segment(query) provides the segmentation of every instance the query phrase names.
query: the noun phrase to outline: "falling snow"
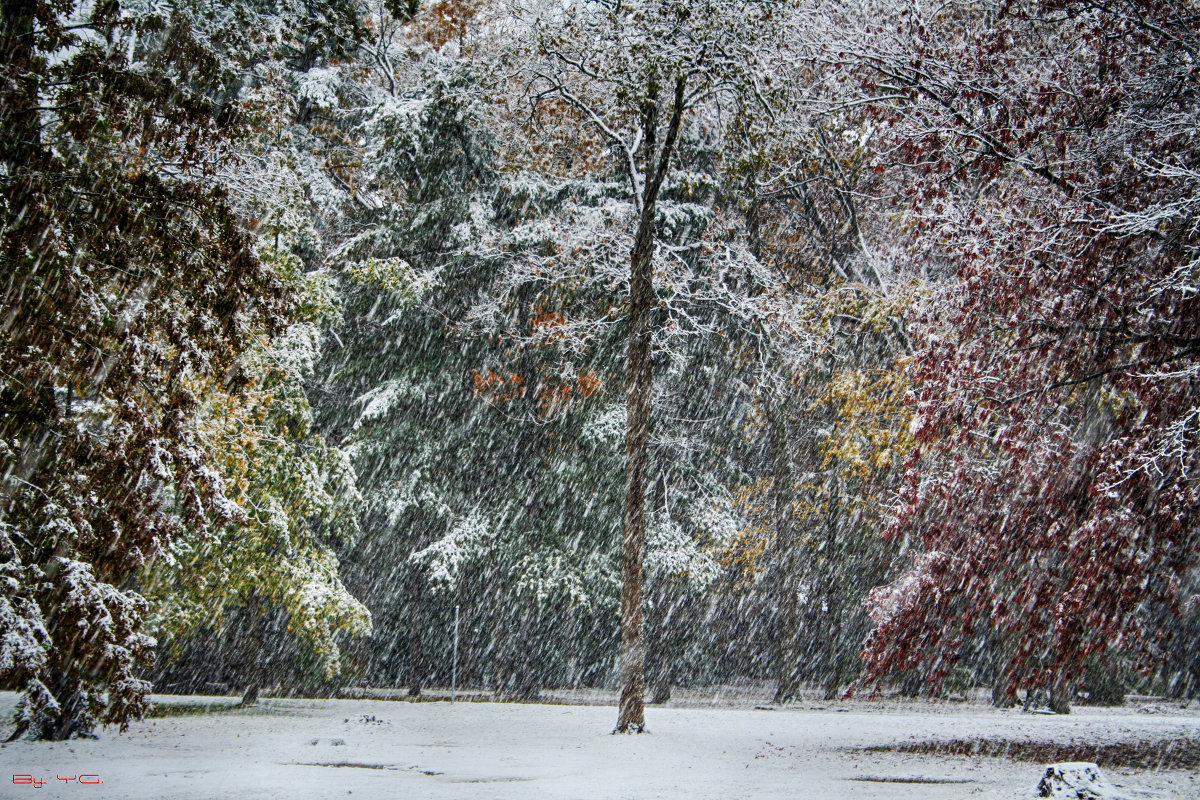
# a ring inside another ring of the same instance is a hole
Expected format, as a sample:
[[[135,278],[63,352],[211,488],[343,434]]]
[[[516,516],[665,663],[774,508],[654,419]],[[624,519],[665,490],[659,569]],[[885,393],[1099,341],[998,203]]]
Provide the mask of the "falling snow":
[[[896,0],[451,0],[111,1],[6,4],[0,37],[0,729],[0,786],[73,771],[75,785],[47,784],[45,796],[443,797],[1030,797],[1052,762],[1098,762],[1103,797],[1194,797],[1200,687],[1200,129],[1198,0],[990,0],[933,7]]]

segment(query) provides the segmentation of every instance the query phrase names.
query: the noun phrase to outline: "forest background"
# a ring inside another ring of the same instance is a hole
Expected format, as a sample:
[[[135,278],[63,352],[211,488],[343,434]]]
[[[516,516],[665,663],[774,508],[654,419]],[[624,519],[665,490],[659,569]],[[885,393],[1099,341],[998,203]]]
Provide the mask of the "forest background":
[[[774,680],[779,703],[814,685],[831,697],[884,685],[912,695],[991,687],[995,704],[1117,702],[1134,686],[1188,698],[1200,689],[1196,449],[1200,412],[1200,9],[1193,0],[973,0],[932,5],[896,0],[601,0],[551,3],[391,0],[14,1],[5,3],[0,41],[0,309],[0,682],[23,693],[15,735],[59,739],[141,716],[152,685],[190,693],[212,685],[321,694],[348,684],[423,689],[457,680],[507,699],[533,699],[546,686],[622,686],[621,728],[642,729],[642,698],[665,703],[673,687],[748,677]]]

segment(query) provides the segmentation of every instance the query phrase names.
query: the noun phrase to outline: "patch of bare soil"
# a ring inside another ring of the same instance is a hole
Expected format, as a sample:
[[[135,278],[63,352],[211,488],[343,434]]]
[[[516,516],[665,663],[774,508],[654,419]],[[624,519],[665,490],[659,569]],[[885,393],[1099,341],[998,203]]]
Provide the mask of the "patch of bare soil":
[[[1091,761],[1103,767],[1146,769],[1200,769],[1200,739],[1180,737],[1176,738],[1105,743],[1074,741],[1068,743],[987,739],[914,742],[894,745],[863,748],[865,752],[893,752],[921,754],[996,757],[1022,761],[1049,763],[1080,761]]]

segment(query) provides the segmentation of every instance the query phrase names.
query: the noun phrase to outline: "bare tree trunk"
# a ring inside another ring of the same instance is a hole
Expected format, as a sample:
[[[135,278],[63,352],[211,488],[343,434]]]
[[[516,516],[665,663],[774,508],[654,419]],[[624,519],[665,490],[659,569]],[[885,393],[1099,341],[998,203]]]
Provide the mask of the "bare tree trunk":
[[[421,663],[422,643],[422,589],[423,577],[420,569],[414,566],[410,569],[409,582],[409,604],[408,657],[408,696],[415,697],[421,695],[422,685]]]
[[[459,629],[460,641],[456,664],[452,662],[452,669],[457,666],[457,676],[460,686],[469,685],[474,679],[475,661],[474,643],[475,638],[471,633],[469,625],[471,605],[468,601],[466,587],[467,581],[461,576],[455,588],[456,605],[461,609],[461,625]]]
[[[538,605],[531,604],[522,609],[520,617],[517,654],[518,658],[517,668],[510,691],[511,698],[522,702],[536,700],[540,694],[540,675],[537,642],[537,632],[540,615]]]
[[[248,646],[244,655],[245,660],[244,664],[245,686],[241,706],[251,706],[258,703],[263,676],[261,661],[264,635],[263,612],[257,592],[253,592],[247,604],[248,626],[249,631]]]
[[[495,564],[490,564],[487,569],[485,581],[486,591],[486,614],[484,630],[488,632],[488,642],[483,653],[490,656],[490,667],[482,667],[481,671],[490,686],[494,696],[498,699],[502,696],[504,686],[510,671],[508,663],[507,630],[507,616],[501,613],[505,598],[498,575],[499,571]]]
[[[689,603],[687,595],[665,578],[660,576],[657,586],[651,588],[652,603],[651,610],[652,619],[651,630],[652,641],[649,648],[650,663],[647,672],[647,682],[651,691],[650,705],[661,705],[670,701],[682,654],[680,643],[679,622],[676,618],[678,612]]]
[[[41,206],[46,155],[43,151],[39,110],[39,96],[44,69],[35,54],[37,4],[26,0],[6,0],[0,7],[0,47],[4,47],[5,61],[10,68],[0,89],[0,107],[3,111],[4,131],[0,139],[0,161],[4,167],[5,198],[17,212],[5,214],[5,238],[16,248],[2,255],[8,261],[19,265],[27,257],[24,248],[27,237],[35,235],[38,215],[25,213]],[[18,486],[40,483],[37,474],[54,453],[53,430],[59,415],[50,378],[44,375],[33,384],[7,381],[0,395],[0,431],[7,439],[15,431],[22,446],[9,463],[11,471],[0,483],[0,513],[7,511]],[[9,274],[12,267],[6,263],[3,274]],[[38,430],[37,436],[21,432]]]
[[[8,167],[7,178],[11,180],[25,171],[37,168],[41,160],[41,128],[38,111],[41,82],[44,71],[35,54],[35,23],[39,4],[25,0],[6,0],[0,8],[0,44],[5,48],[6,62],[12,69],[2,93],[5,109],[5,135],[0,143],[0,158]]]
[[[819,584],[820,591],[813,595],[819,599],[817,609],[823,613],[819,663],[821,667],[825,701],[836,699],[841,682],[840,674],[842,599],[839,595],[838,565],[846,555],[838,550],[839,534],[843,529],[840,481],[835,472],[828,484],[825,545],[822,549],[822,566]]]
[[[666,703],[670,699],[671,691],[673,658],[670,626],[671,602],[674,593],[670,575],[659,574],[650,580],[647,614],[648,618],[646,681],[652,692],[649,703],[653,705]],[[667,483],[665,474],[660,474],[655,484],[653,511],[656,519],[660,519],[669,524],[669,512],[667,500]]]
[[[775,592],[779,610],[777,625],[776,673],[778,682],[774,702],[780,704],[791,702],[800,695],[800,612],[794,517],[793,512],[793,476],[790,450],[788,444],[783,411],[776,401],[769,401],[771,405],[767,414],[771,430],[773,511],[775,519],[775,562],[776,571]]]
[[[670,701],[672,694],[672,682],[668,671],[664,671],[660,680],[656,681],[650,703],[654,705],[663,705]]]
[[[50,689],[55,697],[60,699],[61,705],[59,716],[52,727],[45,732],[45,738],[51,741],[65,741],[77,735],[90,733],[90,727],[87,723],[87,711],[85,698],[81,691],[80,682],[65,673],[55,671]]]
[[[998,676],[992,687],[991,702],[994,707],[1003,709],[1016,707],[1018,701],[1015,692],[1009,694],[1007,681],[1005,677],[1002,675]]]
[[[748,243],[752,254],[756,260],[762,261],[761,213],[760,204],[757,194],[757,170],[747,178],[747,191],[748,199],[745,217],[747,232]]]
[[[1051,683],[1049,693],[1049,703],[1050,709],[1053,713],[1065,715],[1070,714],[1070,705],[1073,698],[1073,681],[1057,676]]]
[[[658,86],[650,86],[641,111],[647,181],[642,189],[638,227],[631,256],[630,331],[628,348],[626,456],[626,497],[623,521],[621,610],[621,667],[622,687],[616,732],[643,732],[645,725],[644,718],[643,563],[645,532],[645,499],[652,379],[650,314],[654,308],[653,267],[657,198],[670,165],[682,120],[685,104],[686,77],[675,78],[671,115],[660,151],[658,143]]]
[[[1016,688],[1019,682],[1012,672],[1011,661],[1015,651],[1015,645],[1001,632],[997,632],[992,642],[992,650],[998,653],[997,662],[999,666],[992,686],[991,699],[992,705],[997,708],[1014,708],[1018,703]]]
[[[617,732],[644,731],[643,558],[645,531],[645,491],[648,448],[651,385],[652,379],[649,315],[653,302],[652,270],[654,209],[643,211],[632,256],[631,306],[631,323],[628,356],[626,457],[626,497],[624,514],[621,607],[621,660],[622,688]]]
[[[675,654],[671,629],[674,593],[669,576],[659,575],[652,580],[649,590],[650,600],[648,611],[649,625],[647,652],[646,679],[652,692],[650,704],[663,704],[670,700],[673,679]]]

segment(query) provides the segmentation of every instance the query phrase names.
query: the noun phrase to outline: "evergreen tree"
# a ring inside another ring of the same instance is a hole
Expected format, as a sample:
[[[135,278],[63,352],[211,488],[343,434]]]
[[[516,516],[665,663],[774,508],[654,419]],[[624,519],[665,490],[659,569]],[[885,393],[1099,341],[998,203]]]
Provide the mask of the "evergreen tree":
[[[240,516],[197,437],[198,383],[235,380],[234,361],[252,334],[272,335],[283,328],[293,303],[293,287],[256,258],[252,242],[211,173],[241,124],[238,108],[223,90],[231,76],[194,32],[193,21],[184,11],[130,12],[115,3],[77,4],[30,1],[5,3],[0,41],[0,106],[5,134],[0,140],[4,327],[0,331],[0,546],[4,553],[0,628],[3,632],[0,678],[24,692],[15,733],[57,739],[88,731],[97,721],[124,723],[144,712],[148,685],[138,677],[154,643],[141,631],[145,602],[127,582],[148,560],[161,555],[185,527],[234,521]]]

